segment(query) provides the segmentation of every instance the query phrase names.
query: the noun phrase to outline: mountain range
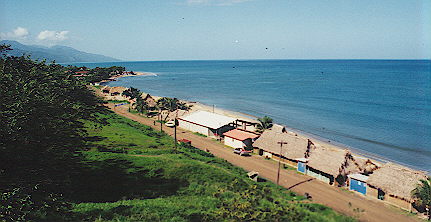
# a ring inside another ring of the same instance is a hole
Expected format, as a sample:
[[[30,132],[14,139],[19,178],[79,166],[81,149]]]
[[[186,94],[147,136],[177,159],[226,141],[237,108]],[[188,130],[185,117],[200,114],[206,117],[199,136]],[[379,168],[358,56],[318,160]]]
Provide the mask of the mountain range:
[[[89,53],[81,51],[75,49],[70,47],[57,45],[50,47],[43,46],[39,45],[25,45],[20,43],[16,41],[8,40],[1,40],[0,44],[4,44],[11,45],[12,50],[6,52],[6,55],[16,56],[29,55],[32,59],[36,59],[40,60],[45,59],[49,62],[54,61],[54,59],[56,63],[63,63],[86,62],[107,62],[120,61],[120,60],[102,55]]]

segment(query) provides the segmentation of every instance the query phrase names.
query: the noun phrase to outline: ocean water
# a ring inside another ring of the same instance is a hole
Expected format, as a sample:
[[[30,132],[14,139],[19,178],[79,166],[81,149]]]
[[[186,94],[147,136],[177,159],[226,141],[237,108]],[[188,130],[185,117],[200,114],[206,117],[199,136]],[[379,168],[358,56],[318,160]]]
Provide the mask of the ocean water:
[[[252,60],[248,61],[176,61],[96,63],[73,64],[94,67],[125,66],[128,70],[158,73],[157,76],[125,77],[109,84],[113,86],[135,87],[151,94],[195,101],[260,117],[266,115],[272,117],[277,123],[284,124],[291,128],[351,147],[362,152],[375,155],[419,169],[431,171],[431,61],[427,60]]]

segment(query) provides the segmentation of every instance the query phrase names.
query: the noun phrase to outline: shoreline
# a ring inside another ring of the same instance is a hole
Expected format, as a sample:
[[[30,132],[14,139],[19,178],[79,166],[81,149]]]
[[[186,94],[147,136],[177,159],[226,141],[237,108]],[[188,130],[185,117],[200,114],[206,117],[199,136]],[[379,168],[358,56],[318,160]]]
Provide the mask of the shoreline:
[[[306,132],[296,128],[273,122],[273,124],[278,125],[285,127],[288,132],[295,134],[300,137],[309,139],[313,141],[317,144],[319,144],[330,149],[346,150],[346,149],[352,153],[352,155],[362,158],[367,158],[371,160],[376,163],[381,164],[389,162],[412,169],[417,171],[421,171],[431,176],[431,171],[413,166],[409,164],[404,163],[384,157],[374,153],[350,146],[346,144],[319,136],[312,133]],[[241,119],[252,122],[258,122],[257,117],[249,114],[237,111],[230,110],[225,108],[220,108],[197,101],[191,101],[178,98],[180,100],[190,105],[194,105],[190,112],[201,110],[218,113],[219,114]],[[116,79],[124,77],[135,76],[157,76],[157,73],[147,72],[134,72],[140,75],[122,75],[116,78]],[[161,96],[157,95],[150,95],[156,98],[161,98]],[[106,82],[102,85],[107,85],[110,83]]]

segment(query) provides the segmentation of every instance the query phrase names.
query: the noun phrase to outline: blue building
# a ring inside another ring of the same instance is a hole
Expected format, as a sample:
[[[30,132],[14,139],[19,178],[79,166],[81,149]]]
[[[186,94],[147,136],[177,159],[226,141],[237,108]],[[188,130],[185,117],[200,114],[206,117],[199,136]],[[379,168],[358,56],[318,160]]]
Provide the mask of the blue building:
[[[299,162],[297,162],[297,171],[302,173],[305,174],[307,173],[307,163],[308,159],[304,158],[299,158],[295,159]]]
[[[368,176],[366,176],[362,174],[352,174],[348,176],[349,178],[349,189],[360,193],[366,195],[367,191],[367,184]]]

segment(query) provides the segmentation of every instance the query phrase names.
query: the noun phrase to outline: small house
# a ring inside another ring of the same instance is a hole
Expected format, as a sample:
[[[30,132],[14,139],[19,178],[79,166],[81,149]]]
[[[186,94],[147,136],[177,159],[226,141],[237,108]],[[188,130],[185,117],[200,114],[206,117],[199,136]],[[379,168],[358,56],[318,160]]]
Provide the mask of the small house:
[[[253,141],[260,136],[254,133],[243,130],[238,129],[234,129],[224,133],[224,144],[231,147],[236,148],[252,148],[252,145]]]
[[[369,177],[367,181],[368,185],[368,190],[367,195],[380,199],[397,206],[409,210],[411,210],[413,200],[411,196],[411,191],[416,188],[417,185],[421,179],[426,179],[427,177],[425,172],[412,170],[412,169],[391,163],[386,163],[380,168],[374,171]]]
[[[218,114],[200,110],[185,116],[177,118],[179,123],[179,127],[184,129],[204,135],[209,137],[216,138],[220,138],[224,133],[233,129],[235,124],[236,119],[234,118]]]
[[[284,127],[279,127],[276,125],[270,129],[264,131],[258,139],[254,142],[253,146],[259,149],[259,154],[265,156],[269,156],[273,157],[276,156],[282,160],[283,162],[292,166],[297,166],[297,158],[306,158],[311,150],[307,139],[296,135],[292,133],[287,132]],[[288,142],[282,146],[284,147],[280,146],[279,142]]]
[[[360,193],[366,195],[367,191],[367,184],[368,176],[362,174],[356,173],[357,174],[352,174],[348,175],[349,181],[349,189]]]
[[[330,148],[322,147],[317,149],[312,152],[308,159],[307,168],[307,174],[315,178],[330,184],[344,186],[347,179],[348,174],[358,173],[363,172],[359,166],[355,161],[353,157],[349,151],[335,148]]]

